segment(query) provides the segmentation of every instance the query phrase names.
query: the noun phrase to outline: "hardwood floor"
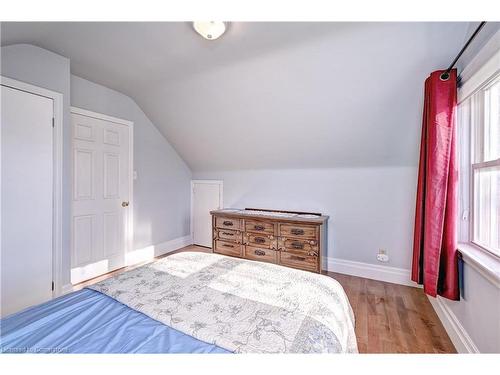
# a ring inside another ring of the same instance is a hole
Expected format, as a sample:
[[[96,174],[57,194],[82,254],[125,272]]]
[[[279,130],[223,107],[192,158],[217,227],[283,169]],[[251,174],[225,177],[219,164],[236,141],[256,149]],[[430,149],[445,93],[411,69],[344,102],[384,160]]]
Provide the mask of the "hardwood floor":
[[[445,330],[422,289],[329,272],[324,273],[338,281],[343,287],[353,308],[356,320],[356,336],[360,353],[457,353]],[[132,267],[126,267],[73,286],[75,291],[89,285],[98,282],[111,276],[141,266],[137,265]],[[211,252],[211,249],[195,246],[189,246],[159,257],[160,258],[184,251],[194,251]]]
[[[439,319],[422,289],[346,275],[333,273],[327,274],[339,281],[345,290],[355,314],[356,320],[356,336],[360,353],[456,353],[455,349]]]

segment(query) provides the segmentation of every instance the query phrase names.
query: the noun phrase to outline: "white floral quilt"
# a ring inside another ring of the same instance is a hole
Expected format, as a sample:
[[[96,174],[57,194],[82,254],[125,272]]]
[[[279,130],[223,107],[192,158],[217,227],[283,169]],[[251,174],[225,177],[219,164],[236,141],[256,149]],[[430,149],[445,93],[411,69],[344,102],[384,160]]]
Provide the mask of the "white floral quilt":
[[[89,287],[107,295],[135,310],[193,337],[237,353],[357,353],[357,347],[354,329],[354,315],[343,288],[336,280],[326,276],[265,263],[228,257],[220,255],[194,252],[182,252],[115,276]]]

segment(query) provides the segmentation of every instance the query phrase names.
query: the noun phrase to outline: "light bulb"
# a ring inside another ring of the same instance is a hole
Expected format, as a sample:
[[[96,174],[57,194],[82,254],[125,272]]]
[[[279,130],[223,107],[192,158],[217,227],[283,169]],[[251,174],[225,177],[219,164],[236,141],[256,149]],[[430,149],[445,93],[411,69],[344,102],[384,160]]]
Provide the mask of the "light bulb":
[[[193,26],[196,31],[197,32],[206,39],[210,40],[214,40],[220,37],[226,30],[226,26],[224,22],[218,21],[209,21],[207,22],[193,22]]]

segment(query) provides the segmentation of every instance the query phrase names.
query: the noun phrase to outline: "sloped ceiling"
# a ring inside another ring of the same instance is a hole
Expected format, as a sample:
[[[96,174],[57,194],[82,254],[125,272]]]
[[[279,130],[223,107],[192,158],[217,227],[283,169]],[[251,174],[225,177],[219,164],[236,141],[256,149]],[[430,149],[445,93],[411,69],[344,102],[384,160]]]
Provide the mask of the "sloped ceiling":
[[[388,166],[415,166],[417,162],[422,104],[423,83],[429,72],[446,67],[461,47],[471,26],[467,23],[231,23],[227,33],[215,41],[207,41],[195,34],[189,23],[2,23],[2,44],[29,43],[71,58],[71,73],[125,93],[136,101],[194,171],[238,169]]]

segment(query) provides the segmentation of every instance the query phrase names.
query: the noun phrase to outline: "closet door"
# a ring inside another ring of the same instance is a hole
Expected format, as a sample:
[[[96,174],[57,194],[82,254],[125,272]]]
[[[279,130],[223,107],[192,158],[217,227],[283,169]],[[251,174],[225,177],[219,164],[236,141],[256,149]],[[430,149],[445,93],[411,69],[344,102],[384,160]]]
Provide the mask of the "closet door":
[[[52,298],[53,254],[52,238],[53,216],[53,100],[48,98],[1,85],[1,316],[6,316],[32,305],[39,304]]]
[[[130,162],[130,126],[72,112],[73,144],[73,194],[72,217],[72,261],[71,280],[73,284],[101,275],[126,265],[125,259],[130,235],[128,228],[130,217]]]
[[[214,181],[192,180],[192,224],[193,244],[211,248],[212,246],[212,218],[210,214],[210,211],[222,208],[222,181]]]

